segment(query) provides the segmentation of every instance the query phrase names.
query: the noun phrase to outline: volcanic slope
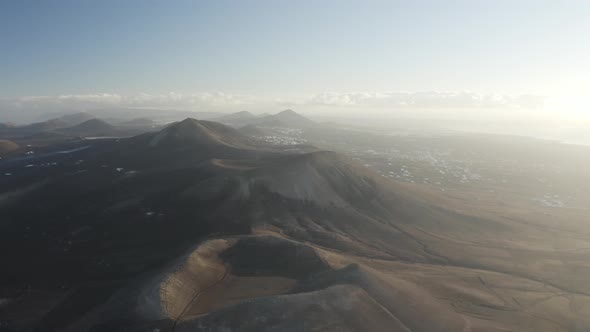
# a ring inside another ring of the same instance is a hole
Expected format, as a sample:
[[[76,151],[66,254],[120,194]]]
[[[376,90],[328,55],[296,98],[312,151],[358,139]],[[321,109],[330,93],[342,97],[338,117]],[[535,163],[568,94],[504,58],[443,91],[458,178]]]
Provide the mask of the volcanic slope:
[[[0,197],[0,251],[17,253],[4,260],[6,271],[0,275],[1,321],[12,331],[80,331],[309,331],[589,331],[590,289],[586,281],[590,275],[590,261],[581,249],[590,245],[590,235],[542,229],[500,216],[478,213],[466,203],[417,186],[388,181],[339,153],[258,145],[230,127],[211,122],[188,119],[159,131],[130,138],[106,141],[61,156],[59,164],[51,168],[22,167],[45,163],[54,155],[0,165],[0,171],[20,175],[2,178]],[[546,242],[568,246],[568,250],[556,250]]]
[[[164,146],[175,146],[198,145],[222,146],[231,147],[237,149],[248,147],[247,143],[247,139],[236,131],[229,127],[216,122],[207,121],[192,119],[188,119],[172,125],[153,136],[149,143],[151,147]]]

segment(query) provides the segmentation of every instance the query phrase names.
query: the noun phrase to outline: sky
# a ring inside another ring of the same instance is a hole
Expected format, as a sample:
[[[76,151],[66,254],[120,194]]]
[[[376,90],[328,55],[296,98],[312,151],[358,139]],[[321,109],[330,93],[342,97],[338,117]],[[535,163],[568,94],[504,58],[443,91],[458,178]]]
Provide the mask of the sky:
[[[572,116],[588,116],[590,103],[586,99],[590,85],[590,1],[500,0],[429,1],[313,0],[290,1],[162,0],[0,0],[0,117],[34,108],[90,108],[105,105],[222,110],[299,108],[307,111],[337,109],[352,112],[367,109],[395,112],[411,109],[516,109]]]

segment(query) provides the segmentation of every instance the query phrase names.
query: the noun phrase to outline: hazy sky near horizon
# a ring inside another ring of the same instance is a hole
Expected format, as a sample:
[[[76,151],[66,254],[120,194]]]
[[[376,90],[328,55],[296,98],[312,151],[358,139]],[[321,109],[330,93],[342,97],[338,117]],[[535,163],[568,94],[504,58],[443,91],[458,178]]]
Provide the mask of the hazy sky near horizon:
[[[413,103],[430,106],[439,102],[455,105],[478,99],[478,103],[502,103],[524,107],[543,103],[578,112],[588,111],[586,98],[590,84],[590,1],[501,0],[495,1],[373,1],[327,0],[278,1],[100,0],[60,0],[56,1],[0,0],[0,98],[20,107],[27,102],[88,101],[146,106],[167,104],[214,103],[254,104],[258,102],[335,104],[342,105],[360,104],[406,106]]]

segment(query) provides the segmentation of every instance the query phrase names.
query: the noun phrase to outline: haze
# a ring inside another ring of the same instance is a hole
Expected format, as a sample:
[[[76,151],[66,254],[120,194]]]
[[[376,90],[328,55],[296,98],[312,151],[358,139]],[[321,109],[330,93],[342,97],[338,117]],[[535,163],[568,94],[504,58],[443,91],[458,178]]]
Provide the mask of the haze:
[[[246,332],[459,332],[590,332],[590,77],[590,1],[418,1],[110,0],[0,1],[0,332],[199,332],[203,331]]]
[[[225,1],[109,1],[79,1],[37,2],[27,1],[7,1],[0,4],[0,76],[0,117],[6,121],[26,122],[39,119],[34,116],[45,111],[84,110],[119,107],[172,109],[232,112],[246,110],[259,113],[290,107],[310,116],[400,118],[464,120],[470,124],[467,129],[489,131],[503,129],[513,134],[520,134],[567,139],[567,131],[587,127],[590,45],[586,41],[589,34],[590,5],[584,1],[504,1],[484,2],[462,1],[445,2],[435,1],[297,1],[241,1],[237,3]],[[522,123],[507,129],[505,121]]]

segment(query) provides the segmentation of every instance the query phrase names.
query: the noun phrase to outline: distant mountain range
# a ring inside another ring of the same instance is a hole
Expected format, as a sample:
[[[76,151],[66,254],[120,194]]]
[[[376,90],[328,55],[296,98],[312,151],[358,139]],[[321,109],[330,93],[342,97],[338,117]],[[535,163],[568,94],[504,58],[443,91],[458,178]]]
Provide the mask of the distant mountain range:
[[[238,112],[211,119],[217,122],[224,123],[230,123],[235,122],[240,123],[246,121],[250,121],[258,117],[247,111],[242,111]]]
[[[155,124],[151,119],[140,118],[114,124],[112,124],[104,120],[96,118],[87,113],[77,113],[62,116],[57,118],[22,126],[4,126],[0,127],[0,138],[10,139],[25,145],[29,144],[36,145],[40,144],[45,145],[67,140],[76,139],[82,137],[104,137],[108,136],[123,137],[132,136],[144,132],[158,130],[163,126]]]
[[[149,135],[144,137],[149,138],[149,147],[155,147],[184,148],[195,146],[219,147],[224,146],[238,149],[241,148],[247,148],[249,139],[234,129],[219,123],[215,122],[188,118],[180,122],[172,124],[158,133]]]
[[[79,117],[83,118],[85,114],[91,116],[77,122],[79,123],[92,118],[98,118],[106,120],[112,124],[116,124],[140,118],[148,118],[158,123],[167,123],[181,120],[188,117],[203,119],[210,119],[222,116],[225,113],[216,112],[175,110],[165,109],[121,108],[103,108],[101,109],[94,109],[83,112],[75,113],[54,113],[56,112],[42,114],[37,117],[37,121],[41,122],[52,119],[59,118],[67,120],[68,117]]]
[[[78,112],[80,113],[67,114],[59,117],[58,119],[63,122],[68,124],[70,126],[74,126],[82,123],[89,120],[95,119],[95,116],[92,115],[86,112]]]
[[[102,120],[94,118],[83,122],[73,126],[59,129],[57,131],[64,134],[75,136],[114,136],[121,132],[116,129],[116,127]]]
[[[31,144],[35,145],[53,143],[84,137],[126,137],[136,135],[140,133],[158,130],[166,125],[145,117],[127,120],[115,119],[106,120],[97,118],[92,114],[85,112],[76,113],[63,115],[59,117],[22,126],[17,126],[6,124],[0,126],[0,139],[8,139],[24,145]],[[316,123],[291,110],[286,110],[276,114],[257,116],[245,111],[235,113],[216,118],[217,122],[224,123],[236,128],[246,127],[240,131],[247,136],[261,136],[268,133],[268,128],[308,128],[316,126]]]
[[[213,119],[215,121],[238,127],[248,126],[246,125],[261,127],[275,127],[298,128],[304,128],[316,125],[316,123],[292,110],[286,110],[276,114],[268,115],[256,116],[248,112],[239,112]]]

